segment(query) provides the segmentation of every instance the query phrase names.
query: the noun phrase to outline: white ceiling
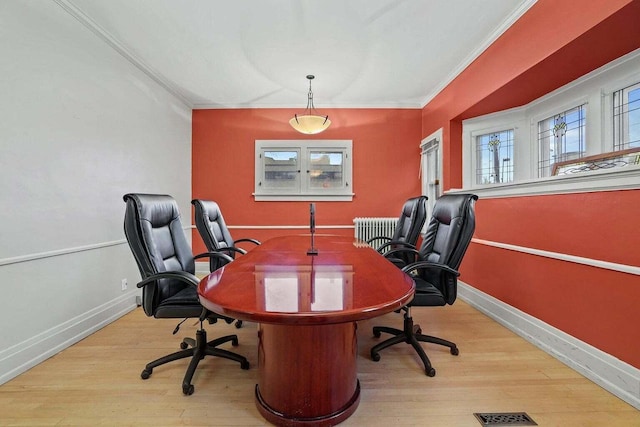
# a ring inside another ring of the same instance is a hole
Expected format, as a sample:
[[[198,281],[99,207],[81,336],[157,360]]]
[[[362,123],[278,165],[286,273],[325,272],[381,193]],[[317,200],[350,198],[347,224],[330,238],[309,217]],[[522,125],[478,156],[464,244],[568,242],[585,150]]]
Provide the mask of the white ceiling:
[[[532,5],[536,0],[173,0],[54,0],[122,54],[193,108],[288,107],[305,107],[308,88],[307,74],[314,74],[313,87],[315,107],[422,107]]]

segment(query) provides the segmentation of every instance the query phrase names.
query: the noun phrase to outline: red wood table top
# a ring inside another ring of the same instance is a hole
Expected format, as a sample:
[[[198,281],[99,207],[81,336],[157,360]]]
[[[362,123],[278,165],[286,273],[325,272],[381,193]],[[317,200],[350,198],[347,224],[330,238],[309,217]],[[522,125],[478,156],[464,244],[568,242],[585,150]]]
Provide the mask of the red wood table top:
[[[322,235],[315,235],[315,246],[319,254],[312,256],[306,254],[310,244],[310,235],[298,235],[273,238],[250,250],[248,254],[237,256],[234,261],[201,280],[198,290],[202,304],[209,310],[234,318],[272,324],[315,325],[341,323],[371,318],[400,308],[408,303],[414,296],[414,283],[412,279],[367,245],[350,237]]]

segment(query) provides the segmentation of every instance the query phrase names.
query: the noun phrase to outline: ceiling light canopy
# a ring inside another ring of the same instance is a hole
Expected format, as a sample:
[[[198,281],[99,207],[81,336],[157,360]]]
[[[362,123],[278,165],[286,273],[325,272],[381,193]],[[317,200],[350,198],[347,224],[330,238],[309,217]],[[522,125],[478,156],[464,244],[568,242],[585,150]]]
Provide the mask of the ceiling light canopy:
[[[314,106],[313,99],[313,95],[311,87],[311,80],[314,79],[314,75],[307,75],[306,77],[309,81],[309,86],[307,107],[302,115],[294,114],[294,116],[289,122],[292,127],[297,131],[306,134],[316,134],[322,132],[332,124],[327,115],[323,116],[318,113]]]

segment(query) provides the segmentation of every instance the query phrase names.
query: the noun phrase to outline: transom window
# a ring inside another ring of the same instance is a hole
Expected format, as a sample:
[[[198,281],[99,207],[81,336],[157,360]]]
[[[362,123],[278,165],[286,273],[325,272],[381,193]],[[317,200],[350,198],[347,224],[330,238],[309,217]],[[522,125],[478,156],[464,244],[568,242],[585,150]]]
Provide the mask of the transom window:
[[[255,187],[255,200],[352,200],[351,163],[352,140],[345,140],[303,141],[299,140],[256,140]]]
[[[514,133],[513,129],[483,134],[476,137],[476,159],[477,163],[476,172],[476,183],[481,185],[486,184],[513,182],[513,151]]]
[[[540,152],[539,165],[539,176],[542,177],[550,176],[554,163],[564,162],[580,158],[585,155],[585,126],[586,118],[585,105],[581,105],[543,120],[538,123],[538,139]]]

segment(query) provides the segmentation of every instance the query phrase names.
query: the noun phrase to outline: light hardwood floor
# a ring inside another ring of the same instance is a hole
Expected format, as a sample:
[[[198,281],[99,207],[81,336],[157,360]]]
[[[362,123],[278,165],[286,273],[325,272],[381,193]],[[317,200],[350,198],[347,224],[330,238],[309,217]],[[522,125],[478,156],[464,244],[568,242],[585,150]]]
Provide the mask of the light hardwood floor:
[[[453,306],[440,308],[415,308],[412,313],[424,332],[454,340],[460,348],[460,356],[452,356],[447,349],[427,344],[425,348],[437,372],[434,378],[426,377],[419,365],[419,360],[407,344],[383,350],[379,363],[370,361],[369,349],[378,340],[372,337],[371,328],[374,324],[401,326],[401,314],[392,313],[373,320],[359,323],[359,377],[362,389],[361,402],[355,414],[341,425],[350,426],[480,426],[473,412],[526,412],[541,426],[640,426],[640,412],[459,300]],[[193,425],[204,426],[268,426],[253,404],[257,365],[256,324],[246,322],[241,330],[224,323],[206,326],[210,338],[237,332],[241,344],[233,350],[247,356],[253,367],[248,371],[242,371],[237,363],[217,358],[207,358],[201,362],[194,378],[195,394],[187,397],[182,394],[181,383],[187,363],[184,359],[155,369],[151,378],[145,381],[140,379],[140,372],[148,361],[177,349],[182,337],[195,335],[193,322],[185,322],[176,336],[171,335],[176,321],[147,318],[140,308],[0,387],[0,425],[155,426]]]

